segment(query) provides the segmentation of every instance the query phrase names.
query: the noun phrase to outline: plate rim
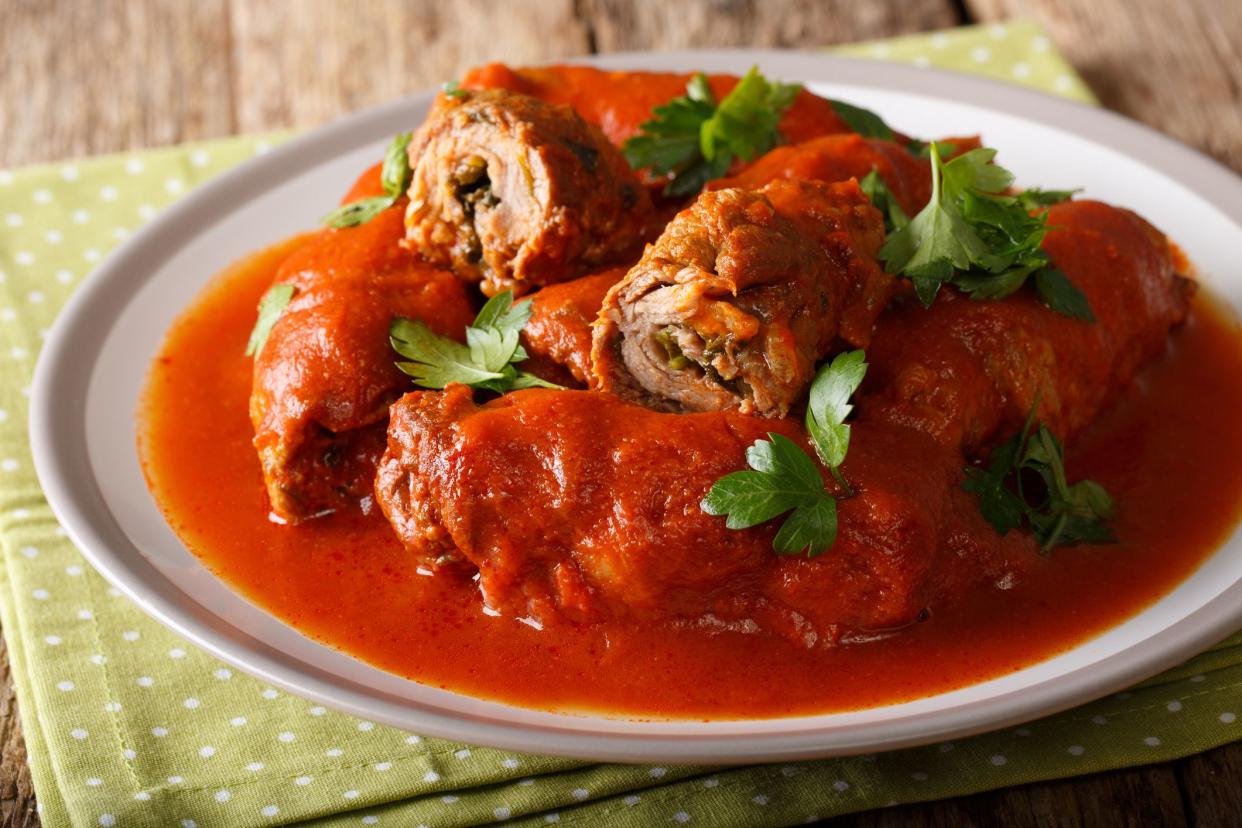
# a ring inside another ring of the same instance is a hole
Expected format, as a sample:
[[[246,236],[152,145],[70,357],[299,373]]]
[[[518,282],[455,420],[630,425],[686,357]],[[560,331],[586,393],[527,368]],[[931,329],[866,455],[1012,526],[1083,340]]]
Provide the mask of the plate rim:
[[[344,117],[301,135],[202,184],[121,245],[76,289],[55,321],[36,364],[30,403],[30,439],[36,472],[50,507],[74,543],[103,576],[162,624],[231,665],[295,694],[350,713],[430,735],[516,750],[610,761],[735,762],[791,760],[898,748],[997,729],[1060,711],[1116,690],[1169,667],[1242,626],[1242,580],[1154,635],[1105,658],[1036,685],[979,702],[968,715],[954,710],[912,715],[913,722],[895,721],[772,735],[665,736],[555,728],[441,712],[369,696],[298,670],[260,651],[237,651],[234,640],[200,624],[185,608],[151,591],[135,568],[112,549],[88,516],[84,498],[99,491],[86,451],[85,429],[73,429],[73,413],[60,394],[67,379],[81,378],[67,387],[85,392],[95,362],[82,360],[77,329],[87,315],[124,306],[135,293],[109,297],[108,289],[121,281],[125,267],[165,236],[175,237],[174,250],[211,228],[209,219],[260,193],[309,161],[330,158],[359,142],[357,137],[435,94],[423,91]],[[1200,196],[1242,227],[1242,178],[1216,161],[1148,127],[1102,109],[995,80],[949,71],[796,50],[713,49],[617,53],[560,60],[606,67],[738,69],[752,62],[784,77],[900,91],[967,103],[993,111],[1030,118],[1034,109],[1065,117],[1062,128],[1164,171],[1197,190]],[[1022,695],[1055,682],[1038,706],[1023,702]],[[878,729],[888,732],[860,739],[854,732]],[[1130,652],[1141,645],[1149,650],[1141,658]],[[528,709],[500,704],[520,714]]]

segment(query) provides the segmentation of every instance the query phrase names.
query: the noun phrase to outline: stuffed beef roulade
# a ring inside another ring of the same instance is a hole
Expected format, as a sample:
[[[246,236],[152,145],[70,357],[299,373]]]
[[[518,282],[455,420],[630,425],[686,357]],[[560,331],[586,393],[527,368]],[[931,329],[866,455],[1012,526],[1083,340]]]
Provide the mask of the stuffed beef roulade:
[[[872,259],[883,240],[883,219],[853,181],[830,185],[780,180],[758,191],[730,189],[705,193],[672,220],[636,266],[608,294],[594,330],[592,388],[613,392],[658,409],[673,411],[739,410],[774,417],[787,413],[838,335],[856,347],[867,343],[874,320],[892,293],[893,282]]]
[[[572,278],[596,267],[637,255],[653,213],[649,196],[614,145],[570,108],[502,90],[458,92],[441,96],[409,147],[412,170],[406,244],[432,263],[451,268],[460,278],[481,283],[485,294],[511,289],[518,293]]]
[[[468,388],[458,385],[441,392],[413,392],[393,406],[388,447],[376,478],[377,500],[398,536],[424,566],[476,572],[483,601],[493,612],[546,624],[562,618],[580,622],[620,619],[643,624],[672,623],[745,632],[769,631],[808,647],[883,633],[917,621],[928,609],[953,602],[967,591],[1020,570],[1031,556],[1031,541],[1020,535],[999,539],[981,520],[975,503],[960,487],[961,457],[920,432],[893,424],[858,425],[842,472],[857,494],[839,501],[839,536],[831,550],[814,558],[773,554],[771,523],[738,531],[702,510],[700,501],[719,477],[745,467],[746,448],[775,431],[804,446],[807,436],[798,423],[724,411],[682,415],[655,412],[608,394],[540,389],[519,391],[478,406]]]
[[[1095,321],[1076,319],[1048,309],[1032,291],[1021,290],[999,301],[972,301],[956,291],[943,291],[928,310],[908,296],[882,317],[867,356],[871,366],[859,405],[861,417],[910,425],[975,458],[993,443],[1020,429],[1031,408],[1038,403],[1037,418],[1065,439],[1081,431],[1130,384],[1138,370],[1165,350],[1170,329],[1186,319],[1194,284],[1175,273],[1173,253],[1165,236],[1133,212],[1096,201],[1068,201],[1047,209],[1049,231],[1042,245],[1055,267],[1076,286],[1089,303]]]
[[[409,379],[395,367],[388,340],[389,323],[394,316],[418,318],[442,335],[460,337],[473,314],[463,283],[450,273],[425,264],[400,246],[403,204],[389,208],[362,226],[320,232],[289,257],[280,268],[274,283],[291,287],[291,297],[255,358],[249,411],[272,513],[277,519],[292,523],[359,504],[371,496],[376,461],[383,450],[388,407],[408,386]]]

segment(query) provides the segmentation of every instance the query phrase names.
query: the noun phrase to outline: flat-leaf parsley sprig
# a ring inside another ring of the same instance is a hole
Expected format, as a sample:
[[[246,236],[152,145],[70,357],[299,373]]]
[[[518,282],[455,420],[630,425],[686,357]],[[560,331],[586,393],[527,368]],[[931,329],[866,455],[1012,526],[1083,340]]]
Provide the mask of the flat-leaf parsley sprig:
[[[963,489],[978,496],[981,513],[1001,536],[1025,524],[1040,543],[1040,552],[1046,554],[1053,548],[1082,542],[1105,543],[1116,539],[1106,521],[1113,515],[1113,502],[1107,491],[1094,480],[1081,480],[1069,485],[1065,471],[1062,444],[1044,423],[1035,424],[1037,400],[1020,432],[992,452],[986,467],[967,466]]]
[[[725,516],[728,529],[746,529],[789,512],[773,539],[773,549],[780,554],[817,556],[834,545],[838,530],[836,498],[826,490],[815,460],[788,437],[769,431],[767,440],[758,440],[745,451],[749,470],[733,472],[715,482],[700,504],[705,513]],[[854,494],[838,470],[849,448],[850,426],[844,421],[852,409],[848,399],[861,383],[867,368],[863,350],[842,353],[819,369],[811,385],[805,422],[814,450],[847,495]]]
[[[896,142],[899,135],[877,113],[844,101],[828,98],[828,103],[849,129],[865,138]],[[929,158],[930,143],[911,137],[901,145],[906,151],[919,158]],[[938,142],[941,154],[952,155],[956,148],[952,142]]]
[[[910,220],[883,179],[879,175],[877,170],[873,167],[859,182],[860,189],[869,200],[881,213],[884,217],[886,233],[890,234],[900,229],[908,224]]]
[[[933,194],[924,209],[888,237],[879,254],[889,272],[910,278],[923,305],[930,306],[943,284],[952,284],[975,299],[1000,299],[1013,293],[1031,279],[1041,301],[1053,310],[1074,318],[1095,321],[1086,297],[1055,267],[1041,245],[1048,230],[1046,214],[1031,215],[1031,210],[1067,193],[1035,191],[1022,195],[1005,195],[1014,178],[1010,172],[992,162],[996,150],[985,148],[972,150],[944,162],[937,144],[929,145]]]
[[[384,195],[364,198],[342,205],[323,218],[322,222],[330,227],[343,228],[364,224],[395,203],[406,191],[410,185],[411,173],[407,151],[413,133],[405,132],[394,137],[387,148],[381,172],[381,183]]]
[[[472,324],[466,328],[466,344],[437,335],[421,321],[397,316],[390,325],[390,341],[394,350],[409,361],[396,362],[398,368],[413,378],[415,384],[426,388],[441,389],[453,382],[501,393],[532,387],[560,388],[514,366],[529,357],[519,341],[520,333],[531,316],[531,300],[514,303],[512,291],[505,291],[489,299],[480,310]]]
[[[736,157],[748,161],[770,150],[781,141],[778,122],[801,90],[801,85],[767,81],[753,66],[731,91],[717,104],[705,74],[697,73],[688,81],[686,94],[653,109],[654,118],[640,125],[640,134],[627,140],[621,149],[633,169],[649,168],[657,175],[672,176],[663,193],[671,197],[696,194],[708,181],[724,176]]]

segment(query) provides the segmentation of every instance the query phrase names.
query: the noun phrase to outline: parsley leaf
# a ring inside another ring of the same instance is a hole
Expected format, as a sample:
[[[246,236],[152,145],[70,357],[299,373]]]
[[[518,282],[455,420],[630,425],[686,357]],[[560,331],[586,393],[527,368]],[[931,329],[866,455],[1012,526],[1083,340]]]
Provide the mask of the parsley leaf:
[[[708,515],[725,515],[727,528],[744,530],[789,512],[773,539],[773,549],[780,554],[816,556],[834,545],[837,532],[836,498],[827,492],[813,458],[787,437],[770,432],[767,440],[758,440],[745,451],[749,469],[731,473],[717,480],[699,505]],[[848,399],[862,381],[867,367],[861,350],[841,354],[819,369],[811,385],[805,424],[817,455],[849,495],[853,493],[843,479],[838,468],[848,452],[850,426],[844,423],[852,409]]]
[[[927,159],[930,158],[931,147],[934,142],[941,157],[948,156],[953,156],[957,150],[957,143],[948,141],[926,142],[916,139],[911,139],[906,145],[907,151],[919,158]]]
[[[554,388],[560,387],[517,369],[513,364],[529,358],[519,341],[520,333],[532,313],[530,300],[514,304],[512,292],[506,291],[489,299],[480,310],[472,324],[466,328],[466,345],[438,335],[420,321],[397,316],[390,325],[390,342],[394,350],[409,361],[398,362],[396,366],[422,387],[440,389],[451,383],[459,383],[500,393],[538,386]]]
[[[461,88],[458,81],[454,80],[443,83],[442,88],[442,93],[447,97],[452,98],[463,97],[467,91]]]
[[[870,138],[890,141],[894,139],[894,132],[879,115],[869,110],[839,100],[829,99],[829,103],[834,111],[846,125],[849,129],[865,138]]]
[[[1088,321],[1094,322],[1095,318],[1085,297],[1068,279],[1061,271],[1049,267],[1038,272],[1034,280],[1037,293],[1043,303],[1053,310],[1068,316]]]
[[[625,142],[621,150],[633,169],[649,168],[654,174],[672,176],[663,193],[669,196],[686,196],[697,192],[709,181],[723,176],[735,159],[750,160],[774,147],[781,140],[777,123],[801,90],[801,85],[770,82],[753,67],[717,105],[705,75],[697,72],[688,82],[686,95],[654,108],[653,118],[640,125],[640,133]]]
[[[1024,207],[1028,210],[1035,210],[1041,207],[1049,206],[1069,200],[1081,189],[1063,190],[1044,190],[1037,188],[1029,188],[1016,196]]]
[[[861,384],[868,367],[862,349],[838,354],[831,362],[821,366],[811,384],[805,420],[806,427],[819,458],[846,491],[852,493],[838,470],[848,451],[851,427],[845,422],[853,407],[848,400]]]
[[[874,167],[859,183],[860,188],[872,203],[884,216],[886,233],[891,233],[909,224],[909,218]]]
[[[255,356],[260,353],[272,329],[286,306],[290,303],[295,291],[294,286],[289,284],[275,284],[265,293],[258,306],[258,317],[249,337],[245,352],[245,356]]]
[[[1041,246],[1048,231],[1046,214],[1032,215],[1043,203],[1069,195],[1068,191],[1044,192],[1036,189],[1015,197],[1004,193],[1014,181],[1011,173],[993,162],[996,150],[985,148],[971,150],[945,163],[941,158],[941,146],[929,144],[932,178],[932,195],[927,205],[908,223],[895,227],[878,254],[889,272],[909,277],[922,304],[930,307],[943,283],[952,284],[975,299],[999,299],[1014,293],[1032,278],[1038,297],[1052,310],[1086,321],[1095,321],[1086,298],[1065,276],[1052,268],[1050,259]]]
[[[782,555],[797,555],[805,552],[809,558],[821,554],[834,544],[838,528],[836,499],[824,493],[815,503],[797,508],[785,519],[773,540],[773,549]]]
[[[322,219],[323,223],[334,228],[347,228],[367,223],[384,210],[393,205],[404,193],[410,184],[411,172],[407,151],[413,133],[407,132],[396,135],[387,148],[381,174],[381,183],[385,195],[365,198],[342,205]]]
[[[1104,488],[1093,480],[1082,480],[1069,485],[1065,473],[1062,444],[1042,422],[1036,428],[1034,421],[1037,399],[1022,430],[992,452],[986,467],[968,466],[962,488],[978,497],[982,515],[1001,536],[1025,523],[1040,543],[1040,552],[1046,555],[1052,548],[1081,542],[1104,543],[1116,539],[1106,522],[1113,514],[1112,499]]]
[[[826,491],[815,463],[797,444],[780,434],[769,432],[767,440],[759,440],[747,449],[746,458],[752,470],[735,472],[718,479],[699,505],[709,515],[725,515],[728,529],[743,529],[760,524],[787,512],[793,512],[784,522],[773,542],[774,549],[782,554],[799,554],[805,550],[808,557],[820,554],[832,545],[836,534],[835,501]],[[831,503],[829,520],[823,505],[826,501]]]

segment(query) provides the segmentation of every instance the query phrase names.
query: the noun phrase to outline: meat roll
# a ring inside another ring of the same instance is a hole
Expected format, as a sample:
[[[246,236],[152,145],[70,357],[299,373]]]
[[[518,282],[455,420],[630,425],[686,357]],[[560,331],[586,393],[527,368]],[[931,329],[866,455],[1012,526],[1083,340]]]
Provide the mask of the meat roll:
[[[929,310],[910,298],[882,317],[868,355],[869,372],[859,404],[860,416],[912,425],[973,456],[1020,428],[1035,400],[1039,401],[1038,418],[1064,439],[1088,425],[1132,380],[1138,369],[1165,349],[1169,330],[1187,316],[1192,283],[1175,275],[1169,243],[1162,234],[1133,212],[1092,201],[1071,201],[1051,207],[1047,212],[1050,230],[1043,244],[1053,263],[1087,297],[1097,322],[1084,322],[1052,311],[1039,302],[1033,291],[1022,290],[1000,301],[973,301],[946,289]]]
[[[917,431],[887,424],[855,428],[843,472],[858,494],[840,501],[838,543],[816,559],[779,557],[772,550],[773,525],[733,531],[698,504],[718,477],[745,467],[745,448],[775,430],[806,446],[806,436],[792,420],[773,421],[732,412],[673,415],[654,412],[607,394],[539,389],[512,393],[478,407],[465,387],[453,386],[443,392],[411,392],[393,407],[388,447],[376,479],[377,500],[405,545],[429,566],[477,570],[484,603],[494,611],[547,623],[563,618],[587,622],[617,617],[636,622],[770,630],[810,647],[884,631],[916,621],[927,607],[948,602],[969,588],[1010,573],[1031,550],[1030,541],[1015,534],[1004,541],[979,521],[977,506],[959,488],[961,457]]]
[[[293,253],[280,269],[275,283],[292,284],[296,290],[255,360],[250,408],[254,438],[274,516],[291,523],[353,505],[371,496],[376,462],[384,449],[387,408],[409,385],[409,379],[396,369],[388,341],[389,322],[396,315],[422,319],[439,334],[460,338],[474,316],[462,282],[449,273],[424,264],[398,245],[403,233],[403,205],[388,209],[366,224],[347,229],[323,231]]]
[[[652,213],[650,197],[617,149],[570,108],[497,89],[441,97],[409,146],[412,174],[407,222],[407,245],[434,264],[450,268],[467,281],[481,281],[484,292],[492,295],[508,288],[518,292],[572,278],[592,268],[638,254]]]
[[[708,183],[710,189],[737,187],[753,190],[777,179],[831,182],[845,181],[851,178],[861,180],[874,169],[908,216],[915,216],[930,199],[931,191],[930,167],[928,160],[915,157],[905,147],[890,141],[867,139],[855,134],[827,135],[801,144],[777,147],[734,176]]]
[[[562,369],[574,381],[585,385],[589,380],[591,362],[592,326],[608,292],[627,272],[627,267],[616,267],[538,290],[531,296],[532,314],[522,332],[522,343],[531,358],[522,367],[541,376],[551,370]]]
[[[883,240],[883,219],[853,181],[831,185],[780,180],[758,191],[731,189],[705,193],[672,221],[635,267],[609,293],[594,330],[591,387],[625,396],[655,408],[673,411],[706,411],[732,408],[774,417],[786,414],[813,375],[814,367],[840,333],[853,345],[866,345],[873,321],[893,291],[893,280],[879,269],[873,258]]]
[[[482,89],[506,89],[553,103],[570,105],[587,121],[600,127],[609,140],[618,146],[638,133],[640,124],[651,119],[653,109],[685,94],[691,74],[601,70],[583,66],[551,66],[514,69],[498,62],[470,70],[461,81],[461,88]],[[828,101],[804,89],[779,121],[778,130],[789,143],[799,143],[824,134],[851,132]],[[736,75],[710,75],[708,81],[716,100],[722,100],[740,80]]]

